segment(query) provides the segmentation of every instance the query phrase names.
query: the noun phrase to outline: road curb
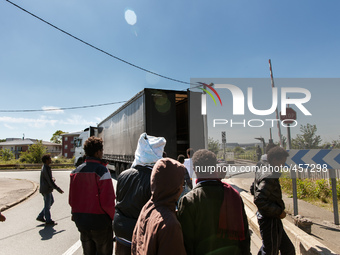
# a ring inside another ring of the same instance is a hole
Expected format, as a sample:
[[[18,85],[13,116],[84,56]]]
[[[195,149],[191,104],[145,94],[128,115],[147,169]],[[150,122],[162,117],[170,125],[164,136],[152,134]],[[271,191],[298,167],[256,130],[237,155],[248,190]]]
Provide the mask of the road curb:
[[[286,219],[283,219],[282,222],[285,230],[290,239],[294,245],[296,250],[296,254],[300,254],[304,255],[308,254],[317,255],[336,255],[336,253],[321,243],[316,239],[297,227]],[[241,191],[240,194],[243,200],[245,207],[246,215],[247,213],[248,222],[250,226],[258,237],[261,238],[259,227],[257,220],[256,214],[257,208],[253,201],[253,196],[248,193],[244,191]],[[229,178],[228,183],[235,185]]]
[[[30,197],[37,191],[38,187],[38,185],[34,182],[29,180],[25,180],[31,182],[33,186],[33,187],[29,193],[13,202],[5,205],[6,206],[1,207],[0,210],[1,212],[6,210],[24,201]]]

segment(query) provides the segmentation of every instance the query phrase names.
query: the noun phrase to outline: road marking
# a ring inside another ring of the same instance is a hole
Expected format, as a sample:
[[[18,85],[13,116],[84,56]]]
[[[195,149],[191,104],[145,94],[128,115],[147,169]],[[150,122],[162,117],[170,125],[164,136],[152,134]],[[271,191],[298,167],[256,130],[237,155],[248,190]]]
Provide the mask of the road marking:
[[[81,245],[81,241],[79,239],[75,244],[70,247],[65,253],[62,254],[65,255],[71,255],[73,254],[79,249]]]

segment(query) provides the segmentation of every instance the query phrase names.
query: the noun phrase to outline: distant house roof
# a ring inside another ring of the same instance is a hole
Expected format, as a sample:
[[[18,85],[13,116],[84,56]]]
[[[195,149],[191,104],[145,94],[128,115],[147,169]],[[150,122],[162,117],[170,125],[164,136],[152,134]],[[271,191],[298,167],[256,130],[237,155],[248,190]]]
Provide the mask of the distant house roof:
[[[2,142],[1,141],[0,146],[28,146],[36,143],[40,140],[34,139],[21,139],[11,138],[7,140],[9,141]],[[42,141],[42,144],[48,146],[61,146],[61,144],[54,143],[46,141]]]
[[[61,136],[72,136],[79,135],[84,131],[77,131],[79,132],[65,133],[61,134]]]

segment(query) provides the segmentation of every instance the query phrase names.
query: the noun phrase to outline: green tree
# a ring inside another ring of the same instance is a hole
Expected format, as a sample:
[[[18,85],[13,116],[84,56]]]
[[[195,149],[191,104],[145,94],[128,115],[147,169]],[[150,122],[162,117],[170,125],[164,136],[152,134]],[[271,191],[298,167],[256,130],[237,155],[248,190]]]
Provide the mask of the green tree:
[[[42,143],[42,141],[38,141],[38,142],[30,146],[29,147],[27,151],[21,153],[20,156],[20,160],[21,162],[34,163],[40,163],[42,162],[41,159],[44,154],[45,154],[47,149],[46,148]]]
[[[1,160],[6,161],[8,161],[14,158],[14,156],[13,152],[8,149],[4,148],[6,149],[1,149],[0,152],[0,156]]]
[[[298,134],[295,139],[292,139],[292,146],[294,149],[298,149],[302,148],[307,149],[315,149],[319,148],[319,146],[322,140],[320,136],[316,134],[317,130],[317,129],[316,125],[314,125],[307,123],[307,125],[302,125],[300,126],[300,130],[302,134]]]
[[[214,140],[213,138],[209,137],[208,142],[208,150],[213,152],[217,155],[220,149],[220,142],[219,144],[218,140]]]
[[[53,135],[51,139],[49,140],[54,143],[61,144],[62,142],[62,137],[61,135],[65,133],[68,133],[60,130],[57,130]]]
[[[234,149],[234,153],[239,154],[244,154],[244,152],[245,152],[243,148],[239,146],[236,146]]]

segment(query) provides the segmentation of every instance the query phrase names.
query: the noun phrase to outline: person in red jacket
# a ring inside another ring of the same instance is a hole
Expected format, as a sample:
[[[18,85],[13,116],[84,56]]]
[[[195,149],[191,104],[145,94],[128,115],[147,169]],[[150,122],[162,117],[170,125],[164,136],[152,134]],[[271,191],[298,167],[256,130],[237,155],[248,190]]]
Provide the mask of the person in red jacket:
[[[72,209],[72,219],[75,223],[79,231],[83,249],[85,254],[89,254],[112,255],[113,251],[113,237],[112,222],[115,211],[115,194],[110,173],[106,167],[106,164],[102,161],[103,151],[103,142],[101,138],[97,138],[92,136],[85,142],[84,147],[86,158],[85,162],[72,171],[70,178],[69,203]]]

